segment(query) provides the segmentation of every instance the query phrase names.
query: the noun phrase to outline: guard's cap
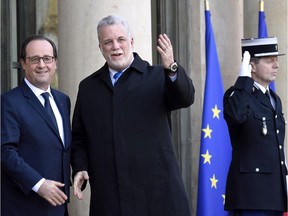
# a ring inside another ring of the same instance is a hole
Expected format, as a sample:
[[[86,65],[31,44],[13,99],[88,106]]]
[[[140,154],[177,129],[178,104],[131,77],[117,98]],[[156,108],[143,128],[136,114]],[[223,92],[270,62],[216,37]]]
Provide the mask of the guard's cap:
[[[258,58],[270,56],[277,56],[286,55],[284,54],[279,54],[278,51],[278,42],[276,37],[270,37],[266,38],[252,38],[242,39],[242,56],[245,51],[249,51],[251,57]]]

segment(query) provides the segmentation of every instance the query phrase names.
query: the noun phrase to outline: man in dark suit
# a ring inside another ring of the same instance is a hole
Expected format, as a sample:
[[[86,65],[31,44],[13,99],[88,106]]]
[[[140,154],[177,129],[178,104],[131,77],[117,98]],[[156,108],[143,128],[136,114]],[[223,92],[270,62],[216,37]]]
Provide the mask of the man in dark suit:
[[[49,39],[43,36],[37,35],[28,38],[22,43],[20,59],[25,75],[23,82],[17,87],[9,91],[1,96],[1,216],[29,216],[33,215],[38,216],[61,216],[68,215],[67,209],[70,181],[70,155],[71,137],[70,114],[70,100],[68,96],[50,87],[51,81],[56,69],[57,53],[55,44]],[[52,109],[51,117],[45,107]],[[48,97],[46,102],[42,93],[46,93]]]
[[[159,36],[157,49],[162,59],[162,65],[152,66],[147,62],[141,59],[138,54],[132,51],[134,43],[128,25],[122,18],[115,16],[108,16],[100,21],[97,28],[100,49],[106,61],[105,65],[80,83],[72,124],[72,153],[71,160],[74,178],[74,193],[79,199],[83,199],[81,189],[88,178],[91,186],[90,216],[111,216],[187,216],[191,215],[189,204],[174,150],[171,136],[170,119],[170,111],[189,106],[194,102],[194,86],[182,67],[174,61],[172,45],[166,34]]]
[[[231,162],[227,180],[226,191],[225,208],[231,216],[282,216],[283,212],[287,210],[287,193],[286,189],[287,185],[286,179],[287,171],[284,155],[285,122],[280,99],[278,95],[269,88],[269,84],[275,80],[279,66],[278,57],[279,56],[277,38],[265,38],[257,39],[242,39],[242,47],[243,59],[239,76],[235,84],[225,92],[224,99],[224,116],[228,126],[233,150]]]

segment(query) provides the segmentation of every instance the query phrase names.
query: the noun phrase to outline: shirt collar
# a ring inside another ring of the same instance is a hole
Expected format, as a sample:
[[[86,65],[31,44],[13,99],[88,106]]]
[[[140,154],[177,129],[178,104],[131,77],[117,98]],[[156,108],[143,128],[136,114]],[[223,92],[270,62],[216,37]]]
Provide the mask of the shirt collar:
[[[27,78],[24,78],[24,80],[29,87],[36,96],[39,97],[42,93],[47,92],[49,93],[52,98],[54,97],[52,95],[51,92],[50,84],[47,90],[45,91],[35,86],[29,82]]]
[[[263,92],[264,95],[266,92],[267,89],[269,92],[269,87],[266,88],[264,87],[260,84],[255,81],[254,80],[254,85]]]
[[[114,75],[115,74],[120,71],[117,71],[109,67],[110,77],[112,78]],[[126,67],[123,71],[122,69],[123,74],[130,66],[134,60],[134,55],[131,62],[128,66],[129,67]]]

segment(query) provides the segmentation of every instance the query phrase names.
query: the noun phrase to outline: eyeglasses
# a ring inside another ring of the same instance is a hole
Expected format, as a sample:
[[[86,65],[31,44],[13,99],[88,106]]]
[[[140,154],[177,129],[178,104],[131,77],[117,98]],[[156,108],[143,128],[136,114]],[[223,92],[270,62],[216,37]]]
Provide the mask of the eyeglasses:
[[[52,63],[54,58],[53,56],[46,56],[40,57],[36,56],[34,57],[28,57],[25,59],[29,59],[30,63],[33,64],[39,64],[40,60],[42,59],[45,64]]]

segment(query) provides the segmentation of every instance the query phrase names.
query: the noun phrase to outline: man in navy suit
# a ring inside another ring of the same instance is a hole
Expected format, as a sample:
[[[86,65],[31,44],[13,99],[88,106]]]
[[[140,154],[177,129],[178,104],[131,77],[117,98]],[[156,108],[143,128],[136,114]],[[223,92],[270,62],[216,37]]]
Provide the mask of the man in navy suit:
[[[278,59],[278,47],[277,38],[256,38],[254,39],[242,39],[242,45],[243,59],[239,76],[234,86],[228,89],[224,96],[224,116],[228,126],[233,150],[231,162],[227,180],[226,190],[225,209],[229,212],[229,216],[282,216],[283,212],[287,211],[287,184],[286,180],[287,170],[285,163],[284,152],[285,122],[281,101],[278,95],[269,88],[269,84],[275,80],[279,66]]]
[[[49,39],[43,36],[37,35],[28,38],[22,43],[20,59],[25,75],[23,82],[17,87],[9,91],[1,96],[1,186],[1,215],[4,216],[61,216],[68,215],[67,209],[70,181],[70,145],[71,137],[70,114],[70,100],[68,96],[50,87],[51,80],[56,71],[57,55],[57,50],[55,44]],[[45,103],[49,104],[41,94],[47,92],[51,107],[56,119],[55,124],[44,107]]]

